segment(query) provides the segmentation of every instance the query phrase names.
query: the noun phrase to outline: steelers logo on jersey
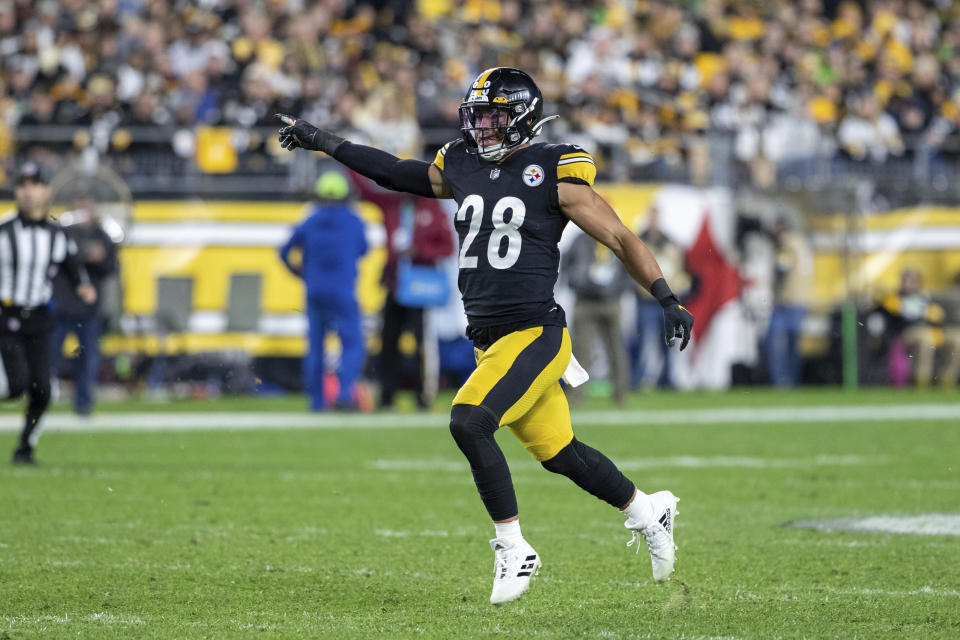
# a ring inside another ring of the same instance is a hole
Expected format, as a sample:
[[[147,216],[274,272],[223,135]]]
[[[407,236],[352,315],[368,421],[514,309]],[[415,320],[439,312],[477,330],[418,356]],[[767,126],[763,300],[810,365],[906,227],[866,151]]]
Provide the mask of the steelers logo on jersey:
[[[533,164],[526,167],[523,172],[523,178],[524,184],[531,187],[535,187],[539,185],[543,182],[545,175],[544,171],[541,166]]]

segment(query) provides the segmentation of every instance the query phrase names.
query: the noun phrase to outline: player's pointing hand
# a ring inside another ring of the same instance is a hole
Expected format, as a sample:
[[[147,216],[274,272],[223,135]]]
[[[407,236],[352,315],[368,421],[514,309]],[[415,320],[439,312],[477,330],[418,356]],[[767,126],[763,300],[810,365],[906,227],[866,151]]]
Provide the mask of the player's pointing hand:
[[[277,118],[286,125],[279,130],[279,139],[282,148],[292,150],[298,147],[315,150],[313,146],[313,142],[318,129],[306,121],[297,119],[292,116],[284,114],[276,114]]]
[[[306,121],[286,114],[276,114],[277,118],[286,125],[279,130],[279,140],[282,148],[292,150],[298,147],[315,151],[322,151],[328,154],[332,155],[343,139],[329,132],[318,128]]]

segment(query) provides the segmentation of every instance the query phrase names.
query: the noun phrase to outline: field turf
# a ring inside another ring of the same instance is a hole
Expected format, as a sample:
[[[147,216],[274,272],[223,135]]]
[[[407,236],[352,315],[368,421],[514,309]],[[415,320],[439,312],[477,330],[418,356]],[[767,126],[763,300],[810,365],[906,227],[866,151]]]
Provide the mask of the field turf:
[[[426,426],[390,427],[390,415],[382,414],[383,427],[216,430],[48,432],[41,441],[36,468],[14,467],[0,460],[0,639],[17,638],[823,638],[960,638],[960,539],[955,536],[829,531],[784,526],[789,522],[887,515],[960,514],[960,395],[934,392],[919,394],[881,390],[852,395],[828,391],[637,395],[630,406],[651,410],[796,407],[797,420],[740,424],[574,423],[579,438],[605,452],[644,490],[672,489],[681,499],[677,524],[677,574],[666,584],[653,584],[646,549],[634,556],[620,514],[534,463],[506,430],[497,435],[514,471],[524,533],[543,558],[544,568],[523,600],[498,609],[488,604],[493,558],[487,542],[493,533],[459,451],[436,417]],[[821,405],[877,406],[956,405],[956,419],[801,420],[804,410]],[[103,411],[178,411],[201,427],[198,410],[295,412],[303,399],[106,406]],[[0,433],[5,458],[16,439],[10,430]],[[594,416],[606,407],[599,401],[588,407]]]

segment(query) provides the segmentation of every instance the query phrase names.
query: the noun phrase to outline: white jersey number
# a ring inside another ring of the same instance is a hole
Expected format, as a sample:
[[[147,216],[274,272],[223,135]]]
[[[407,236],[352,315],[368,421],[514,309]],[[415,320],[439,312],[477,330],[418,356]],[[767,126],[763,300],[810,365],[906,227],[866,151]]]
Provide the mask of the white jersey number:
[[[508,269],[516,263],[520,254],[522,239],[519,230],[525,220],[525,206],[521,199],[511,196],[506,196],[498,201],[491,212],[494,229],[490,236],[487,249],[487,259],[490,265],[497,269]],[[470,226],[467,234],[463,241],[459,257],[459,267],[464,270],[478,267],[478,257],[467,255],[471,245],[480,231],[484,210],[484,203],[481,196],[472,193],[464,199],[456,215],[457,221],[466,221],[469,210]],[[512,212],[508,221],[503,220],[507,211]],[[505,252],[502,247],[504,237],[507,241]]]

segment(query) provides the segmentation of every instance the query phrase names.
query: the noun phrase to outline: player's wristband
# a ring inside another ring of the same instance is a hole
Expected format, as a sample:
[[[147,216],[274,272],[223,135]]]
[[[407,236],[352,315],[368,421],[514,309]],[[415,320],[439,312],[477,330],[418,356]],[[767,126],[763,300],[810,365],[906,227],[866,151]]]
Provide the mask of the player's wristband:
[[[661,306],[665,308],[674,304],[679,304],[679,300],[671,290],[664,278],[660,278],[653,282],[650,288],[651,295],[660,302]]]
[[[318,128],[314,135],[314,139],[311,146],[318,150],[323,152],[333,157],[337,150],[346,140],[330,132]]]

